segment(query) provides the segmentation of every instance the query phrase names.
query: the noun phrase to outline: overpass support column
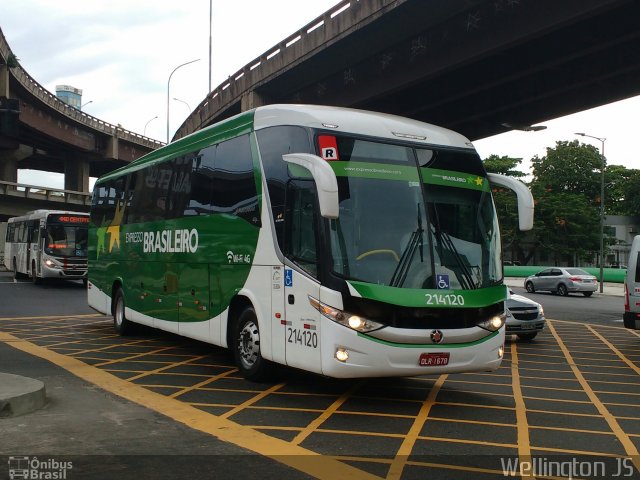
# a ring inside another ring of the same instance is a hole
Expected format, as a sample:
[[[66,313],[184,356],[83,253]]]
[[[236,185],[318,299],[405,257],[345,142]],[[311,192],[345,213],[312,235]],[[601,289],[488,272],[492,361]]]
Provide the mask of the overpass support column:
[[[242,112],[261,106],[266,105],[272,103],[268,97],[254,90],[242,94],[240,104]]]
[[[5,63],[0,66],[0,97],[9,98],[9,69]]]
[[[89,161],[76,157],[66,158],[65,163],[64,189],[89,193]]]
[[[17,165],[17,159],[11,158],[7,154],[3,159],[0,163],[0,180],[10,182],[17,183],[17,174],[18,170]]]

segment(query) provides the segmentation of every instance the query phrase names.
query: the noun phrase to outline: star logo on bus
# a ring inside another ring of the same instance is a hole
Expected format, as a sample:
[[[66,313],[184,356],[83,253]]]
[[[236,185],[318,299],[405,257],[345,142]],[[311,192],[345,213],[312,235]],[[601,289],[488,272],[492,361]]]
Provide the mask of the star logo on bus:
[[[120,248],[120,227],[119,225],[117,226],[111,226],[107,228],[107,233],[108,233],[110,237],[109,242],[109,254],[113,249],[114,245],[117,244],[117,247]]]
[[[481,177],[477,177],[474,181],[477,186],[482,186],[484,179]]]
[[[439,343],[442,341],[443,337],[443,333],[439,330],[434,330],[430,333],[430,337],[433,343]]]

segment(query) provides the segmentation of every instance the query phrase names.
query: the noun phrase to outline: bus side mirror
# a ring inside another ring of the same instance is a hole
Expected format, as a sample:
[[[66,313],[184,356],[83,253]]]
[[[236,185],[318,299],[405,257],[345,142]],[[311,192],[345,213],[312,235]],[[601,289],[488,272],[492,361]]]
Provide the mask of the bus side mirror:
[[[513,191],[517,197],[519,220],[519,229],[525,231],[533,229],[534,203],[532,194],[526,185],[522,182],[514,178],[503,175],[492,173],[488,173],[488,178],[491,184],[505,187]]]
[[[337,219],[339,215],[339,203],[337,179],[335,173],[329,163],[321,158],[315,155],[303,153],[283,154],[283,159],[289,163],[298,165],[310,171],[316,185],[319,202],[321,216],[331,219]]]

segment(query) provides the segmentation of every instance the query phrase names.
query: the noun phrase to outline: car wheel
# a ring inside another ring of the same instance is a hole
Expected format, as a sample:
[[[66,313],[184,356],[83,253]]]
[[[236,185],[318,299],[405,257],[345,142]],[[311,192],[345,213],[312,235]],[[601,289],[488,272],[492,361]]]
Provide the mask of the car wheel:
[[[559,284],[557,288],[557,294],[561,296],[566,296],[568,295],[568,291],[567,287],[563,284]]]
[[[593,292],[583,292],[583,294],[585,297],[589,297],[592,296]]]
[[[518,338],[524,341],[531,341],[537,336],[538,332],[533,332],[529,333],[523,333],[517,334]]]
[[[256,314],[253,307],[247,307],[242,311],[234,325],[232,346],[235,362],[239,370],[243,377],[249,380],[258,382],[268,380],[272,371],[271,364],[261,356],[260,341],[260,333]]]
[[[131,334],[133,331],[134,324],[127,319],[125,313],[125,301],[124,294],[121,288],[118,288],[115,294],[112,307],[113,315],[114,328],[116,332],[123,336]]]
[[[525,286],[528,293],[533,293],[535,292],[535,288],[532,281],[528,281]]]

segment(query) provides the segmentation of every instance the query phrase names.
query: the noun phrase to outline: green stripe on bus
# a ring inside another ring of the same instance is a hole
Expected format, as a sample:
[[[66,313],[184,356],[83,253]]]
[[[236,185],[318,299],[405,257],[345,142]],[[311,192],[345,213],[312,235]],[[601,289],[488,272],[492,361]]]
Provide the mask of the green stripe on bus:
[[[488,179],[484,177],[467,173],[427,168],[420,168],[424,183],[451,187],[464,188],[483,191],[490,191]]]
[[[503,284],[476,290],[450,290],[416,289],[401,288],[348,280],[349,283],[362,297],[396,305],[408,307],[447,308],[472,308],[485,307],[503,301],[507,298],[507,289]],[[462,297],[464,301],[460,302],[458,296]]]

